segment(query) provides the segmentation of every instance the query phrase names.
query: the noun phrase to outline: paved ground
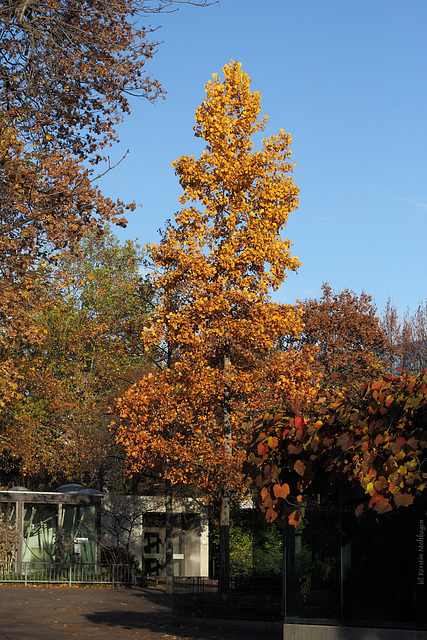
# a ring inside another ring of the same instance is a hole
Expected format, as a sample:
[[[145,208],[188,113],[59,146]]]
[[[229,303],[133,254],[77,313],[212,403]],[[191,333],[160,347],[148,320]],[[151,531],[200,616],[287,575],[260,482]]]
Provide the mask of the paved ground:
[[[92,588],[44,587],[4,586],[0,588],[0,640],[148,640],[265,640],[280,640],[282,634],[278,631],[266,631],[259,623],[227,622],[216,621],[215,628],[211,622],[173,617],[171,610],[171,598],[160,589],[126,589]]]

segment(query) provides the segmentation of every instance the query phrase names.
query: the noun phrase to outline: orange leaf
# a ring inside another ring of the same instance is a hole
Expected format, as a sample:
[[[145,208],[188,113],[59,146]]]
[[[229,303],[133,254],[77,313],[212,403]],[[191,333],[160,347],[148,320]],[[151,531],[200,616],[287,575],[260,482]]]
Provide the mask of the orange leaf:
[[[265,518],[269,522],[273,522],[278,516],[277,512],[272,508],[271,507],[267,510]]]
[[[375,503],[373,507],[374,509],[377,513],[382,514],[392,510],[392,506],[389,504],[389,500],[388,498],[380,497],[379,499],[375,501]]]
[[[305,421],[303,417],[299,416],[296,416],[295,419],[294,424],[295,422],[295,427],[296,429],[300,429],[305,425]]]
[[[306,468],[306,466],[304,463],[299,460],[297,460],[294,465],[294,470],[301,476],[303,476],[305,472]]]
[[[289,515],[288,520],[289,525],[293,526],[295,527],[299,525],[302,519],[302,517],[297,510],[295,510]]]
[[[259,443],[257,448],[258,454],[259,456],[263,457],[268,452],[268,448],[266,444],[262,443]]]
[[[364,503],[361,503],[355,510],[354,512],[356,516],[356,517],[360,517],[360,515],[364,512],[365,508],[365,507]]]
[[[411,494],[398,492],[394,494],[393,498],[396,505],[397,506],[403,506],[405,507],[413,504],[414,498],[415,497]]]
[[[267,441],[268,445],[271,448],[269,449],[273,449],[277,448],[278,444],[278,438],[275,436],[270,436]]]
[[[281,498],[286,499],[290,492],[290,490],[289,485],[285,483],[285,484],[281,485],[277,484],[274,485],[273,491],[276,498]]]

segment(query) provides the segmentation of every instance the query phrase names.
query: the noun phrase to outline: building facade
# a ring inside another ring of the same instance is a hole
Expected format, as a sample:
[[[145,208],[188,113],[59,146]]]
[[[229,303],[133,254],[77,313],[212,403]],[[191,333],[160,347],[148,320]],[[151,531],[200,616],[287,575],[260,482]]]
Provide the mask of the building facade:
[[[13,524],[18,529],[16,552],[9,554],[11,559],[21,562],[46,562],[52,564],[76,562],[95,564],[126,564],[131,562],[146,576],[163,577],[165,573],[165,508],[161,497],[104,495],[99,491],[70,483],[50,492],[32,492],[23,487],[14,487],[7,491],[0,491],[0,506],[5,521]],[[208,576],[209,565],[208,522],[206,509],[195,500],[184,499],[174,502],[173,550],[174,572],[176,576]]]

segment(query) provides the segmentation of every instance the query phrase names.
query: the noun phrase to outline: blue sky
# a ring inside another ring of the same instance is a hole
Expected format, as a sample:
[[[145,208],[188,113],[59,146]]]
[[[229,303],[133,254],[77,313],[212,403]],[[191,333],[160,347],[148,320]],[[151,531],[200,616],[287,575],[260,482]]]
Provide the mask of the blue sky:
[[[147,68],[160,81],[167,92],[166,99],[153,104],[135,99],[131,116],[119,127],[120,144],[110,151],[113,163],[129,148],[127,159],[98,183],[106,195],[128,201],[135,200],[143,206],[130,216],[127,230],[115,231],[120,238],[138,238],[141,244],[158,241],[158,231],[179,207],[178,198],[181,191],[170,164],[181,155],[200,155],[203,143],[193,137],[194,112],[204,98],[204,84],[231,59],[240,61],[262,99],[262,113],[270,116],[265,135],[274,135],[282,128],[293,137],[294,180],[300,189],[300,209],[292,213],[284,234],[294,243],[293,251],[303,263],[298,273],[289,275],[276,298],[287,303],[319,296],[324,280],[337,290],[348,288],[371,295],[382,312],[389,295],[402,313],[427,298],[427,4],[426,0],[222,0],[219,4],[203,9],[184,5],[178,12],[149,19],[153,26],[163,25],[154,35],[163,42]]]

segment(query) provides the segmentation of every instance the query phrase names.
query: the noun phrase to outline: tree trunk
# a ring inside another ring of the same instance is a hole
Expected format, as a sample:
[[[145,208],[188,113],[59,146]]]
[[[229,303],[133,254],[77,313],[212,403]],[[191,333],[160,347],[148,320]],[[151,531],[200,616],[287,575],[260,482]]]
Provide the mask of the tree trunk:
[[[173,519],[172,496],[172,486],[170,480],[165,480],[165,560],[166,582],[166,593],[171,594],[173,593],[173,579],[174,575],[173,562]]]
[[[221,500],[220,523],[220,548],[219,587],[220,593],[228,593],[230,586],[230,551],[229,540],[230,518],[230,500],[228,495],[223,495]]]
[[[230,585],[230,548],[229,541],[230,519],[230,499],[227,487],[223,487],[221,499],[220,524],[220,556],[219,579],[219,588],[221,593],[225,593],[229,591]],[[224,352],[224,374],[225,372],[224,395],[223,425],[225,440],[225,451],[228,456],[231,456],[231,386],[229,377],[230,363],[230,348],[227,346]]]

